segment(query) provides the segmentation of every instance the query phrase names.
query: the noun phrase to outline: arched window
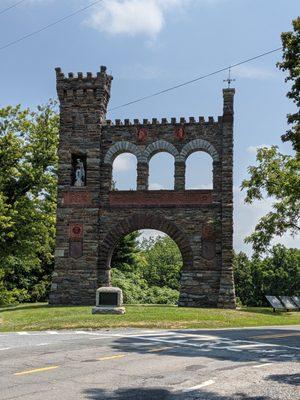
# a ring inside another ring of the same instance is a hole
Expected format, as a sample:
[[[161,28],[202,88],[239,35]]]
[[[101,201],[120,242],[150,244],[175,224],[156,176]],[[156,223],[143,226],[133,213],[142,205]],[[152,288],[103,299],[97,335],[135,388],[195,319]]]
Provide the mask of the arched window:
[[[159,152],[153,156],[150,160],[149,165],[149,190],[174,190],[174,157],[170,154],[166,152]]]
[[[196,151],[189,156],[186,161],[185,184],[185,189],[213,189],[213,161],[211,156],[205,152],[201,151]]]
[[[112,189],[119,190],[136,190],[137,184],[137,161],[136,156],[130,153],[122,153],[115,158],[113,162],[112,181]]]

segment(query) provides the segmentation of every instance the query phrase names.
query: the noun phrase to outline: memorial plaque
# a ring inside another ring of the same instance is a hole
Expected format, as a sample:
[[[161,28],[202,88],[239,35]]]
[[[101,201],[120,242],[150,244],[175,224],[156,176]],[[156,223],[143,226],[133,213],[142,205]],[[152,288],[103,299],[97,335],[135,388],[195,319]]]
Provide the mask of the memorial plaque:
[[[78,258],[82,257],[83,251],[83,245],[82,241],[70,241],[69,246],[69,256],[74,258]]]
[[[298,308],[294,303],[290,297],[286,296],[279,296],[279,297],[281,301],[284,305],[286,309],[298,309]]]
[[[105,305],[117,306],[118,304],[118,293],[111,293],[103,292],[99,294],[99,305],[102,305],[107,306]]]
[[[298,307],[299,309],[300,307],[300,296],[293,296],[292,299],[294,302]]]
[[[275,311],[275,309],[281,309],[285,310],[285,308],[280,301],[276,296],[267,295],[265,296],[268,301]]]
[[[124,314],[126,308],[122,307],[123,303],[123,297],[122,290],[117,287],[102,287],[96,290],[96,306],[92,310],[92,314]]]
[[[215,256],[215,242],[202,241],[202,257],[208,260],[210,260],[214,258]]]

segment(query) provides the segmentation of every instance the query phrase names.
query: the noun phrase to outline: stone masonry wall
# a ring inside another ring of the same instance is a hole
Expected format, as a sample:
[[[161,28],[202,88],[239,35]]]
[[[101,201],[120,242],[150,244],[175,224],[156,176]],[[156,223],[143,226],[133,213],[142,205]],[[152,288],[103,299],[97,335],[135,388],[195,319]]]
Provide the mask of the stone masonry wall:
[[[95,77],[89,73],[84,77],[80,73],[75,78],[72,73],[67,77],[57,68],[57,87],[61,108],[61,120],[59,154],[59,172],[56,251],[55,268],[49,304],[93,304],[97,287],[103,285],[110,285],[110,263],[114,247],[124,235],[138,229],[156,229],[165,232],[177,243],[183,258],[179,306],[235,307],[235,300],[232,267],[232,195],[233,105],[234,89],[223,89],[224,105],[223,115],[215,120],[210,116],[206,122],[202,116],[197,120],[192,117],[187,121],[183,118],[170,120],[114,121],[104,120],[110,93],[111,76],[107,76],[105,66],[101,70]],[[213,190],[185,190],[185,161],[193,151],[206,151],[213,159]],[[168,151],[174,158],[174,191],[148,191],[149,160],[159,151]],[[137,191],[111,191],[112,165],[115,158],[123,152],[130,152],[137,157]],[[72,182],[72,161],[80,156],[86,166],[86,181],[84,187],[73,187]]]

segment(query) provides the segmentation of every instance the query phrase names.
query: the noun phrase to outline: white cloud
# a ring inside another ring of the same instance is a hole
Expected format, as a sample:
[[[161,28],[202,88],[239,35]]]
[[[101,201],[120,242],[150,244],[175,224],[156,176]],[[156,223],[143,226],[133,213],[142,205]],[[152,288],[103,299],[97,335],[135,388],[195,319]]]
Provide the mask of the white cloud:
[[[152,190],[163,190],[164,188],[164,186],[158,183],[150,183],[149,185],[149,189]]]
[[[141,34],[154,38],[162,29],[165,24],[165,14],[177,7],[183,6],[191,2],[191,0],[104,0],[86,22],[90,26],[102,32],[105,32],[113,35],[122,34],[133,36]]]
[[[260,79],[264,80],[267,79],[271,79],[277,76],[274,72],[262,68],[246,65],[241,65],[233,68],[233,74],[237,77],[249,79]]]
[[[120,155],[114,160],[113,167],[114,172],[124,172],[133,170],[136,168],[135,157],[131,154],[125,153]]]
[[[267,144],[266,144],[263,144],[254,146],[252,145],[247,147],[247,152],[251,154],[256,154],[258,149],[261,148],[265,147],[269,148],[272,146]]]

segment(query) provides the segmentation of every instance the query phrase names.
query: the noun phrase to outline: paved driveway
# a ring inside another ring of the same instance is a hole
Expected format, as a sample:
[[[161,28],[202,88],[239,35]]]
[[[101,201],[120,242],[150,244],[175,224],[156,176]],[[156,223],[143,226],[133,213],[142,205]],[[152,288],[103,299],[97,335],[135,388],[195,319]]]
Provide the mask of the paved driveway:
[[[223,400],[227,399],[300,400],[300,370],[299,366],[300,344],[300,327],[291,327],[215,330],[151,330],[59,331],[8,333],[0,334],[0,399],[45,400],[107,399],[166,400],[190,399]]]

